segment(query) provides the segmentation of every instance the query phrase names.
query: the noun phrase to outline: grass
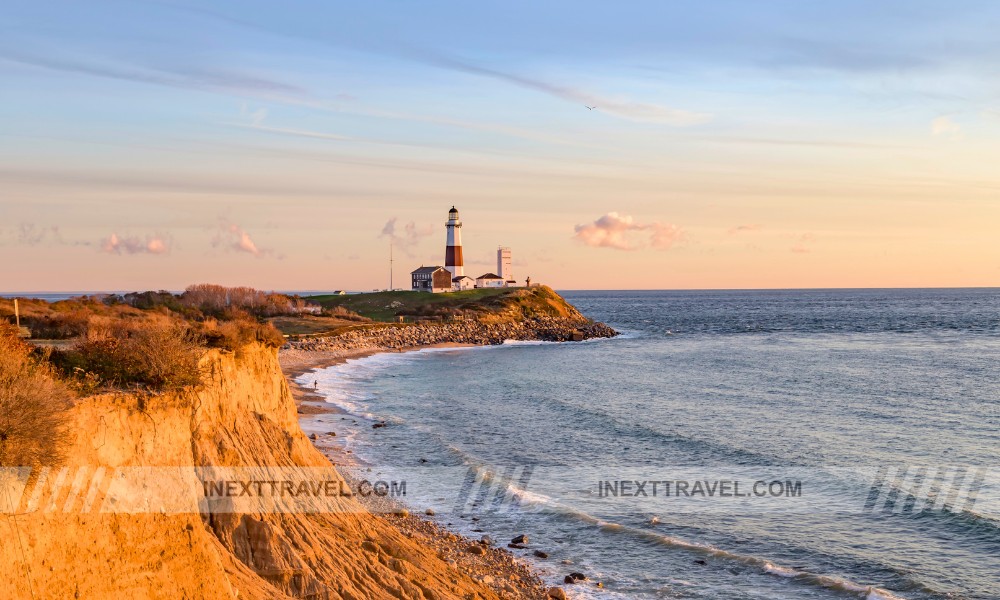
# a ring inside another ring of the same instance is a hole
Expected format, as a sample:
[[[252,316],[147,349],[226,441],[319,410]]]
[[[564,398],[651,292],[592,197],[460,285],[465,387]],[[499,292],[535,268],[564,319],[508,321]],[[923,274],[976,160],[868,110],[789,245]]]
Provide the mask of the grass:
[[[322,295],[305,298],[328,308],[340,306],[376,321],[391,322],[399,315],[421,315],[431,309],[439,309],[440,313],[458,311],[483,305],[484,300],[499,298],[513,294],[517,288],[498,288],[494,289],[479,289],[435,294],[424,292],[398,291],[343,295]]]
[[[460,316],[467,319],[507,321],[540,316],[563,317],[580,317],[579,313],[552,289],[545,286],[534,286],[530,288],[493,288],[434,294],[423,292],[399,291],[344,295],[327,295],[313,296],[306,299],[329,309],[344,308],[379,322],[394,322],[399,316],[407,317],[407,321],[434,320],[444,320]]]
[[[333,334],[347,327],[353,327],[359,325],[359,321],[324,316],[305,315],[301,316],[289,316],[275,317],[267,320],[284,334],[293,336],[298,335],[317,336]]]

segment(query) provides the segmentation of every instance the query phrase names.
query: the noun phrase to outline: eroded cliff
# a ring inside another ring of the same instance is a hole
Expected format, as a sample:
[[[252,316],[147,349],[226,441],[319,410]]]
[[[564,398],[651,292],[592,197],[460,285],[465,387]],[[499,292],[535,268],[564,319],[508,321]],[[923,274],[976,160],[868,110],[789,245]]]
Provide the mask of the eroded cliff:
[[[106,495],[117,470],[130,467],[332,467],[298,428],[295,406],[273,350],[252,344],[235,354],[211,350],[202,359],[205,380],[200,389],[149,397],[126,394],[109,394],[80,399],[70,411],[71,444],[63,467],[35,473],[23,491],[9,485],[4,491],[16,508],[0,512],[0,598],[351,598],[497,598],[495,593],[442,560],[431,547],[401,533],[384,518],[364,511],[352,497],[336,498],[337,510],[313,514],[265,512],[249,513],[171,512],[152,504],[138,512],[110,507]]]

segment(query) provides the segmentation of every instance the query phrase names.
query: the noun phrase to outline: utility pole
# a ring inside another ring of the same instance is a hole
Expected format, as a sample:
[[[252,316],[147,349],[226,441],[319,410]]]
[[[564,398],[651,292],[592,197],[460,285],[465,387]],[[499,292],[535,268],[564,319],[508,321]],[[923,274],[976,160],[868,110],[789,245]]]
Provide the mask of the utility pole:
[[[390,267],[390,279],[389,292],[393,291],[393,244],[390,238],[390,261],[389,259]]]
[[[16,321],[16,325],[18,329],[20,329],[19,314],[19,307],[18,300],[16,297],[14,300],[14,305]]]

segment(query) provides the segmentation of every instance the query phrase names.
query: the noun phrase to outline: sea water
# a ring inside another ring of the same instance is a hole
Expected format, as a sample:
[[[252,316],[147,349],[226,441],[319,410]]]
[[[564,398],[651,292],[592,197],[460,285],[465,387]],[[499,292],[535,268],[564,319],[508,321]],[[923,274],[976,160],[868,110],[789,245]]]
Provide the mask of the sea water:
[[[589,578],[568,588],[582,596],[630,598],[1000,598],[1000,289],[944,290],[731,291],[717,292],[566,292],[565,297],[587,315],[621,330],[621,337],[577,343],[513,343],[495,347],[375,355],[304,376],[332,401],[353,415],[338,433],[377,476],[407,481],[407,501],[417,510],[434,506],[437,519],[468,535],[491,535],[503,545],[516,534],[529,534],[529,550],[512,550],[535,564],[553,586],[572,570]],[[755,482],[764,482],[763,495],[754,495]]]

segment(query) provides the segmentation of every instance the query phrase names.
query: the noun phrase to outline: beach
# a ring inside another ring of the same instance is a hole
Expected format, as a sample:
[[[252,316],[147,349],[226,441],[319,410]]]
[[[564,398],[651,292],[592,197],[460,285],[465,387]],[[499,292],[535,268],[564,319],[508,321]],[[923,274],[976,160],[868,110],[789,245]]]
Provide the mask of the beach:
[[[367,498],[359,498],[363,505],[413,541],[432,550],[448,564],[469,575],[474,580],[492,588],[504,598],[546,598],[549,590],[527,564],[515,558],[509,550],[478,539],[462,536],[435,522],[428,516],[413,513],[402,505],[386,506],[391,500],[372,496]],[[450,348],[469,347],[471,344],[440,343],[432,345],[380,350],[334,350],[314,351],[283,349],[279,354],[279,360],[295,401],[301,428],[307,432],[328,429],[338,426],[341,419],[351,418],[342,410],[325,400],[323,395],[307,385],[301,383],[303,376],[313,371],[383,352],[407,352],[430,348]],[[350,452],[336,437],[321,433],[312,433],[310,438],[314,445],[337,467],[348,471],[359,470],[367,466]],[[559,592],[552,590],[557,598]]]

